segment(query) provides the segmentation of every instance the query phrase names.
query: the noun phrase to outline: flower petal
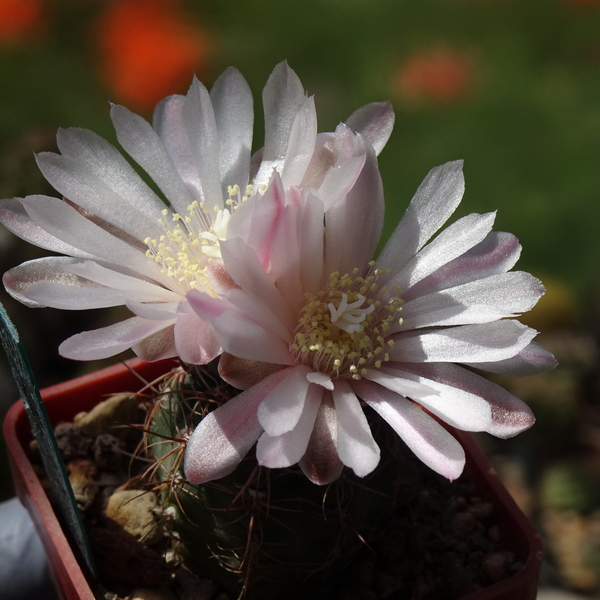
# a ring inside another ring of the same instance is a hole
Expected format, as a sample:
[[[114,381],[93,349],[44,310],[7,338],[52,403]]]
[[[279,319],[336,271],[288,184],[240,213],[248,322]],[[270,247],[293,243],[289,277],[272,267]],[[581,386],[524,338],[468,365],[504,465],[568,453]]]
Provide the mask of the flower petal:
[[[464,365],[494,373],[514,377],[521,377],[535,375],[552,369],[557,366],[557,362],[553,355],[543,347],[535,342],[530,342],[523,350],[513,357],[501,361],[489,362],[471,363],[465,362]]]
[[[384,271],[390,268],[395,273],[407,263],[427,242],[452,214],[460,202],[464,192],[464,178],[462,172],[463,161],[453,161],[432,169],[421,184],[402,218],[381,253],[377,261],[377,266]]]
[[[388,352],[393,361],[417,363],[426,362],[461,362],[481,363],[507,359],[513,357],[529,344],[537,332],[512,319],[481,324],[458,326],[423,332],[410,331],[392,336],[394,347]]]
[[[307,478],[316,485],[326,485],[336,480],[342,473],[344,466],[338,455],[336,447],[337,443],[337,416],[332,397],[330,392],[324,392],[306,452],[298,464]]]
[[[398,288],[406,290],[450,261],[463,254],[482,241],[492,229],[495,218],[495,213],[488,213],[481,215],[474,213],[460,219],[445,229],[431,242],[409,261],[405,266],[392,276],[387,284],[391,288]],[[377,267],[382,268],[378,260]]]
[[[138,357],[147,362],[152,362],[168,358],[177,357],[178,353],[174,341],[174,326],[172,325],[162,329],[155,333],[148,336],[136,344],[131,347]]]
[[[366,105],[353,112],[345,122],[345,124],[356,132],[361,134],[373,147],[377,156],[383,150],[391,134],[394,124],[395,117],[391,102],[375,102]]]
[[[307,379],[307,375],[312,371],[304,365],[299,365],[290,370],[284,379],[266,396],[258,409],[258,419],[268,436],[275,437],[290,431],[295,428],[302,413],[307,393],[311,384]]]
[[[245,390],[258,383],[266,377],[284,368],[282,365],[276,365],[269,363],[244,359],[234,356],[224,351],[220,357],[218,370],[221,377],[229,384],[238,389]]]
[[[473,323],[484,323],[506,317],[514,317],[533,308],[545,291],[540,281],[528,273],[522,272],[511,272],[491,276],[422,296],[406,303],[402,307],[402,325],[396,325],[389,331],[436,326],[459,325]]]
[[[455,479],[462,473],[465,462],[465,456],[464,451],[458,442],[440,425],[415,404],[388,390],[367,381],[362,380],[353,383],[353,388],[371,408],[380,414],[397,433],[421,461],[438,473],[451,480]]]
[[[223,477],[234,471],[236,467],[262,433],[262,428],[257,417],[257,409],[264,398],[288,374],[286,369],[269,376],[256,385],[236,396],[203,418],[188,440],[184,462],[184,472],[187,479],[195,485]]]
[[[162,141],[154,129],[145,119],[122,106],[114,105],[111,108],[111,118],[116,131],[117,139],[126,152],[147,172],[165,195],[167,199],[179,214],[187,214],[187,206],[195,199],[186,187]]]
[[[317,132],[317,117],[314,102],[314,97],[307,98],[295,117],[291,130],[285,158],[283,164],[281,175],[284,186],[294,185],[298,186],[301,182],[313,155]]]
[[[253,129],[253,100],[251,91],[245,79],[237,69],[229,67],[218,78],[211,89],[210,96],[214,110],[219,139],[219,160],[223,194],[227,194],[227,185],[237,185],[244,191],[248,182]]]
[[[199,365],[207,364],[219,355],[221,349],[213,330],[212,326],[202,320],[195,314],[192,313],[179,316],[175,325],[174,334],[174,341],[177,352],[177,354],[184,363]]]
[[[64,341],[58,349],[61,356],[75,360],[93,360],[107,358],[115,355],[134,346],[146,338],[174,324],[175,320],[167,321],[153,321],[141,318],[136,316],[112,325],[98,329],[77,334]]]
[[[353,390],[345,380],[338,379],[332,392],[337,416],[337,451],[340,459],[347,466],[353,469],[357,476],[364,477],[375,469],[379,461],[380,451],[372,435],[366,418],[358,400]]]
[[[535,421],[532,411],[525,403],[496,384],[462,367],[452,364],[397,364],[385,370],[389,373],[398,374],[403,377],[409,377],[414,374],[414,379],[436,389],[440,394],[418,402],[448,423],[460,429],[468,431],[485,431],[497,437],[506,438],[516,435],[532,426]]]
[[[320,407],[324,390],[321,386],[311,385],[308,390],[302,409],[302,413],[295,427],[291,430],[281,435],[272,437],[266,432],[259,438],[256,453],[259,464],[272,468],[284,468],[292,465],[300,461],[305,453],[312,433],[316,417]]]
[[[509,233],[492,231],[478,244],[462,255],[441,267],[403,292],[402,297],[406,302],[418,296],[445,289],[506,272],[514,266],[521,254],[521,247],[516,237]]]
[[[289,344],[285,342],[263,327],[254,322],[247,316],[232,309],[227,309],[213,323],[216,335],[224,350],[241,358],[285,365],[294,365],[295,361],[288,348]],[[188,294],[189,300],[193,307],[192,299]]]

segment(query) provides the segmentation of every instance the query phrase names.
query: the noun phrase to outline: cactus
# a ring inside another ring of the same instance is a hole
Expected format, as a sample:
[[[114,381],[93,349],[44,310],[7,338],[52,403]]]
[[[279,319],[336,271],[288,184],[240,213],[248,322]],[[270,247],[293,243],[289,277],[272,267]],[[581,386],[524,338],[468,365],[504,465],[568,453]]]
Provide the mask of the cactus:
[[[221,583],[231,592],[250,599],[282,597],[305,597],[309,592],[314,597],[331,597],[331,586],[335,585],[334,573],[340,575],[356,553],[378,535],[396,500],[393,455],[386,456],[372,475],[360,480],[350,473],[345,473],[331,485],[320,487],[310,482],[297,467],[271,470],[258,466],[254,455],[249,455],[232,474],[217,481],[195,486],[185,481],[182,469],[186,438],[204,415],[235,395],[236,391],[221,380],[214,365],[186,370],[179,369],[164,379],[148,416],[146,443],[157,461],[153,469],[154,485],[161,489],[162,506],[175,515],[173,525],[178,552],[189,568],[202,576],[208,576]]]

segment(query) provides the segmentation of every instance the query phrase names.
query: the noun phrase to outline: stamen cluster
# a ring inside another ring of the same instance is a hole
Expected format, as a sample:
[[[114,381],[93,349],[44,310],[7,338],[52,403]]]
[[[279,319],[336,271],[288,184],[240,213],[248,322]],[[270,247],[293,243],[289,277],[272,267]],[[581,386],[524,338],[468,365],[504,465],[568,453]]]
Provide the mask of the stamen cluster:
[[[233,212],[253,194],[253,185],[246,186],[246,194],[242,196],[238,185],[228,187],[229,198],[225,203],[229,208],[220,209],[216,204],[211,211],[204,202],[195,201],[187,206],[188,215],[182,216],[178,213],[172,213],[171,221],[176,224],[170,229],[167,220],[160,218],[159,222],[165,232],[157,239],[148,237],[143,241],[149,246],[145,256],[161,266],[161,274],[176,280],[184,293],[190,289],[199,289],[210,292],[206,265],[212,260],[221,258],[220,242],[226,238],[227,228]],[[169,214],[169,209],[164,209],[162,213],[166,218]]]
[[[337,272],[331,274],[328,285],[316,294],[304,294],[305,301],[291,347],[292,352],[298,361],[318,371],[335,378],[348,378],[358,379],[367,374],[367,368],[378,368],[389,359],[388,349],[394,346],[393,340],[386,338],[392,323],[402,309],[402,301],[399,295],[389,296],[385,287],[379,289],[376,280],[383,271],[376,269],[365,277],[359,276],[359,269],[354,269],[352,274],[341,275]]]

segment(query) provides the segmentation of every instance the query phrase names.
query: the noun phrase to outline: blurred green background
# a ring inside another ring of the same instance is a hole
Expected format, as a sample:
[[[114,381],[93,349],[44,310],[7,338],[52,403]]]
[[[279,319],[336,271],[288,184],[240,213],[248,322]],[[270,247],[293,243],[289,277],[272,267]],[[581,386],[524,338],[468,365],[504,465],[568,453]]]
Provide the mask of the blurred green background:
[[[499,210],[495,228],[515,233],[525,247],[518,267],[541,277],[549,290],[528,322],[546,332],[546,342],[563,362],[563,370],[514,390],[531,403],[541,422],[508,452],[518,457],[505,470],[515,487],[523,478],[525,494],[533,489],[550,490],[551,504],[571,490],[558,473],[545,483],[539,457],[586,456],[586,476],[598,484],[600,469],[600,425],[597,338],[600,304],[597,299],[600,275],[600,0],[100,0],[0,0],[0,198],[53,192],[37,171],[32,153],[53,149],[57,127],[84,126],[115,142],[109,116],[109,102],[122,103],[151,119],[153,104],[170,93],[185,93],[194,72],[209,87],[225,66],[234,65],[244,74],[255,94],[256,148],[262,144],[261,90],[274,65],[285,58],[300,77],[309,94],[315,94],[320,131],[331,130],[359,106],[372,101],[391,100],[397,113],[394,132],[380,159],[387,206],[385,237],[389,235],[423,177],[434,166],[460,157],[465,160],[466,196],[456,215]],[[63,360],[56,356],[57,345],[72,333],[101,326],[116,317],[100,311],[90,314],[25,309],[3,293],[1,297],[18,328],[42,387],[97,366]],[[4,270],[44,253],[4,234],[0,234],[0,267]],[[596,514],[595,563],[585,591],[597,590],[600,576],[600,513]],[[17,397],[3,362],[0,375],[4,391],[0,404],[0,416]],[[595,441],[587,446],[580,426],[594,408]],[[600,501],[592,500],[581,513],[593,514]],[[11,491],[0,486],[0,499]],[[5,461],[0,476],[8,478]]]

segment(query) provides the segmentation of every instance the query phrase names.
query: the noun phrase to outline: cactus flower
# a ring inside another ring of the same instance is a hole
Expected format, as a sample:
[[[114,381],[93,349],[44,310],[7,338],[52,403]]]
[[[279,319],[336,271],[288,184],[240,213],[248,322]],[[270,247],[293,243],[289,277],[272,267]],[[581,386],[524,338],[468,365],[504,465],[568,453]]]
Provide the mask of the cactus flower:
[[[306,95],[298,76],[283,62],[274,69],[263,92],[266,134],[264,147],[252,157],[253,103],[250,89],[241,74],[232,67],[223,73],[210,92],[195,78],[186,96],[170,96],[157,105],[152,124],[121,106],[111,106],[111,116],[120,145],[155,183],[156,191],[143,180],[116,148],[91,131],[74,128],[59,131],[57,138],[60,154],[45,152],[36,156],[41,172],[63,198],[36,196],[0,200],[0,221],[15,234],[36,245],[63,255],[29,261],[8,271],[2,279],[10,295],[30,306],[76,310],[126,305],[135,315],[108,327],[76,334],[61,344],[60,353],[66,357],[81,360],[103,359],[131,348],[143,359],[151,361],[178,355],[186,363],[205,364],[219,354],[221,348],[210,325],[190,309],[185,294],[194,288],[212,297],[218,294],[221,279],[227,280],[222,267],[220,243],[232,235],[241,237],[258,248],[276,215],[255,204],[256,211],[240,210],[247,198],[261,196],[274,170],[285,186],[309,186],[318,194],[351,186],[362,168],[361,157],[351,157],[344,163],[331,164],[329,146],[334,143],[335,134],[317,134],[314,100]],[[394,116],[388,103],[366,105],[347,120],[380,151],[389,137]]]
[[[272,469],[297,464],[315,484],[325,484],[339,477],[345,464],[361,477],[372,472],[381,456],[363,409],[366,405],[383,418],[425,464],[452,481],[462,472],[465,460],[461,445],[434,417],[464,431],[484,431],[502,438],[513,436],[533,425],[534,417],[525,403],[478,374],[479,370],[518,376],[537,373],[555,366],[553,355],[533,341],[536,332],[513,318],[534,306],[545,290],[537,279],[526,272],[510,271],[520,255],[520,245],[512,234],[492,231],[495,213],[471,214],[454,222],[431,240],[460,203],[464,188],[461,162],[452,162],[432,170],[422,183],[397,228],[376,260],[371,260],[381,232],[383,196],[375,155],[359,134],[337,128],[347,147],[361,146],[366,162],[352,190],[329,206],[309,190],[286,189],[276,175],[260,201],[278,205],[278,219],[271,233],[268,265],[243,239],[227,239],[221,246],[224,264],[232,280],[230,288],[217,300],[198,290],[187,293],[191,307],[204,319],[211,321],[224,352],[219,362],[222,377],[244,391],[206,416],[188,440],[184,470],[191,483],[201,483],[230,474],[255,443],[258,463]]]

